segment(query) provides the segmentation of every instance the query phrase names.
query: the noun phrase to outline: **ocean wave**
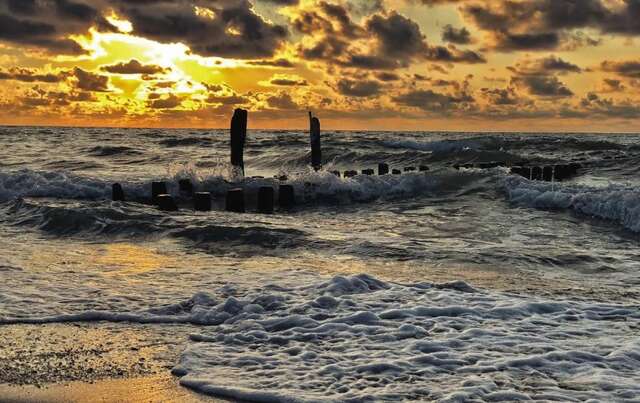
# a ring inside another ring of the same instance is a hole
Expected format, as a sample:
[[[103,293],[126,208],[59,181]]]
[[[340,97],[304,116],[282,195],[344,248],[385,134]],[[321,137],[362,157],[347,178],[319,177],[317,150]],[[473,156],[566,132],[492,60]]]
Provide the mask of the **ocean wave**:
[[[633,329],[640,325],[638,306],[631,306],[487,292],[476,289],[461,281],[443,284],[418,283],[400,284],[382,281],[366,274],[347,277],[339,276],[316,284],[294,287],[266,285],[237,296],[224,288],[216,293],[197,293],[189,300],[136,312],[89,311],[44,317],[18,318],[0,318],[0,324],[103,321],[145,323],[188,323],[206,327],[191,336],[191,342],[172,371],[184,386],[209,395],[258,402],[418,400],[458,401],[537,400],[582,401],[591,399],[607,401],[631,399],[640,395],[640,345]],[[523,378],[528,379],[526,388],[522,383]]]
[[[406,140],[384,141],[381,142],[385,147],[394,148],[410,149],[435,153],[450,153],[459,152],[467,150],[500,150],[504,144],[503,140],[497,137],[489,136],[487,137],[462,139],[458,140],[445,140],[425,142],[421,142],[413,140]]]
[[[88,150],[88,153],[93,156],[104,157],[118,155],[131,156],[144,154],[141,151],[130,147],[124,146],[97,146]]]
[[[503,181],[503,188],[509,201],[515,204],[540,209],[555,209],[560,210],[569,209],[581,214],[615,222],[634,232],[640,232],[640,191],[635,188],[613,184],[606,187],[598,188],[579,185],[569,185],[531,181],[518,177],[509,176]]]
[[[203,146],[212,145],[212,140],[208,138],[200,137],[186,137],[184,138],[166,138],[159,141],[158,144],[167,147],[177,147],[196,146],[194,145]]]

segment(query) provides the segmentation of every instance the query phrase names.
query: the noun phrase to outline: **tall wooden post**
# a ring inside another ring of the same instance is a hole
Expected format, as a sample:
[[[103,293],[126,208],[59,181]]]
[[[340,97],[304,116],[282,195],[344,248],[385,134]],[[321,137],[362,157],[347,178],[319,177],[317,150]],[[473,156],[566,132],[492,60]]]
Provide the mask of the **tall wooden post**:
[[[312,153],[311,158],[311,164],[313,168],[317,171],[321,169],[322,165],[321,145],[320,132],[320,123],[318,118],[313,116],[311,112],[309,112],[310,124],[310,136]]]
[[[235,109],[231,122],[230,139],[231,137],[231,165],[235,168],[240,168],[242,175],[245,175],[243,156],[243,150],[246,138],[248,113],[246,110],[240,109]]]

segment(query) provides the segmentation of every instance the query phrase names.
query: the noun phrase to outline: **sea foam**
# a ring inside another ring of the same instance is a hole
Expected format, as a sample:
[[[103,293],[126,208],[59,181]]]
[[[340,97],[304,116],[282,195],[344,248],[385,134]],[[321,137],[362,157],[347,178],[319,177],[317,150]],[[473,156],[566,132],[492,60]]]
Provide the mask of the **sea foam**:
[[[550,299],[477,290],[464,282],[399,284],[386,282],[367,275],[339,276],[315,284],[288,288],[268,285],[232,297],[222,290],[218,293],[198,293],[187,301],[135,313],[91,312],[19,320],[1,319],[0,323],[32,323],[97,320],[151,323],[190,323],[200,326],[173,371],[183,385],[209,395],[259,402],[365,401],[391,400],[490,401],[542,400],[551,401],[582,401],[592,399],[603,401],[632,401],[640,395],[640,343],[637,337],[640,320],[639,307],[566,299]]]

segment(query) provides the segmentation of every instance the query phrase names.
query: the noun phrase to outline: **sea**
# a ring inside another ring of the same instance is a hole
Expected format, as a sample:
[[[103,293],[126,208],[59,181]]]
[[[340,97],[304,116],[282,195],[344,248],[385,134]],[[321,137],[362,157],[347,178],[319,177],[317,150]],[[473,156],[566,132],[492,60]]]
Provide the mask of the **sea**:
[[[202,394],[255,402],[482,401],[640,401],[640,134],[382,132],[330,131],[322,132],[323,169],[310,169],[309,133],[305,131],[249,131],[245,151],[245,178],[229,167],[229,130],[16,127],[0,127],[0,326],[84,323],[120,323],[133,331],[145,325],[168,329],[158,337],[168,343],[181,339],[178,357],[166,371],[179,379],[181,385]],[[293,184],[297,204],[291,209],[276,209],[275,214],[257,214],[253,200],[259,187]],[[542,181],[512,174],[508,165],[523,164],[534,166],[579,163],[577,174],[563,180]],[[150,202],[152,181],[164,181],[180,206],[178,212],[162,212]],[[197,213],[178,185],[180,179],[190,179],[196,191],[212,193],[214,210]],[[224,211],[225,193],[232,188],[243,188],[248,201],[245,214]],[[382,162],[403,174],[338,176],[331,171],[375,169]],[[126,202],[112,202],[112,183],[123,185]],[[423,165],[429,171],[403,171]],[[188,332],[170,331],[177,324]]]

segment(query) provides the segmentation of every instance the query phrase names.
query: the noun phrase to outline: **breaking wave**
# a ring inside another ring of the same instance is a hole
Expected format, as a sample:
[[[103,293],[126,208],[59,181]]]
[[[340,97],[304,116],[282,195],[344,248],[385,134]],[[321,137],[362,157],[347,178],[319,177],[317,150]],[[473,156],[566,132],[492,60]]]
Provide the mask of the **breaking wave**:
[[[541,209],[558,209],[562,210],[569,209],[581,214],[615,222],[634,232],[640,232],[640,191],[636,188],[612,184],[606,187],[598,188],[579,185],[570,185],[532,181],[517,177],[510,176],[504,180],[503,187],[508,200],[514,204]]]

